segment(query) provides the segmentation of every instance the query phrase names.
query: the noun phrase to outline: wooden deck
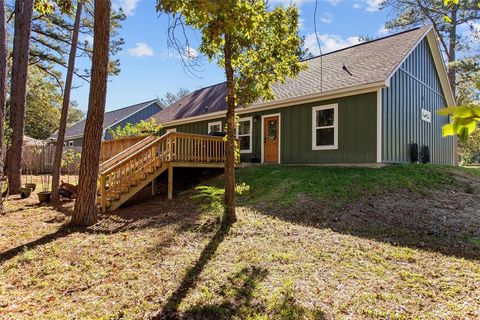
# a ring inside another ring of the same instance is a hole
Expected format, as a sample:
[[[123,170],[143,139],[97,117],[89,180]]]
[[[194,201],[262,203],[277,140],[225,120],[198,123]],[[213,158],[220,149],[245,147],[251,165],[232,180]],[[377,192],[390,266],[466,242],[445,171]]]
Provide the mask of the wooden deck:
[[[224,167],[226,144],[223,138],[203,135],[170,132],[160,137],[152,136],[147,137],[125,150],[100,165],[98,204],[103,212],[115,210],[121,205],[149,184],[152,183],[152,192],[156,192],[155,180],[162,172],[168,171],[168,197],[172,200],[173,192],[173,167],[190,167],[219,168]]]

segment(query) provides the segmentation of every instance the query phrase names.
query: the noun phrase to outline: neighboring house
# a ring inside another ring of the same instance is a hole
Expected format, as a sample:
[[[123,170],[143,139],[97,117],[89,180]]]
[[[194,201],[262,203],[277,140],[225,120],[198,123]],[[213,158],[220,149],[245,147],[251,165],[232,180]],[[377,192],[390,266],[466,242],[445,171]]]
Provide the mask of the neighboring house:
[[[103,131],[102,140],[111,140],[112,138],[109,129],[115,130],[118,127],[124,127],[127,123],[134,124],[150,118],[155,114],[164,109],[164,105],[157,99],[155,99],[119,109],[107,112],[104,115]],[[65,146],[82,146],[86,119],[79,122],[66,129],[65,142]],[[56,139],[56,134],[49,139],[55,141]]]
[[[429,25],[339,50],[307,60],[308,69],[300,73],[297,78],[273,86],[275,101],[253,103],[249,108],[238,108],[239,124],[236,134],[240,140],[242,162],[280,163],[284,164],[363,163],[405,163],[411,160],[411,144],[417,143],[419,150],[428,145],[431,163],[454,164],[454,137],[442,138],[442,126],[450,120],[435,113],[438,109],[455,104],[434,30]],[[225,126],[226,104],[226,84],[222,83],[195,91],[153,117],[168,130],[191,133],[206,134],[212,131],[222,131]]]

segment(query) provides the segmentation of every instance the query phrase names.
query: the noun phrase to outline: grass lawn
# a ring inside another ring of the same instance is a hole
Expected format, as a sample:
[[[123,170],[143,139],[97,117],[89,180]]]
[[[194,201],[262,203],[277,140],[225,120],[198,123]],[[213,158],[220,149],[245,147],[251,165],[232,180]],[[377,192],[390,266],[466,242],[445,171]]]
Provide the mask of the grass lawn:
[[[159,196],[102,217],[96,225],[84,230],[70,230],[63,227],[71,214],[72,203],[67,203],[59,210],[36,205],[34,199],[7,201],[7,214],[0,216],[0,319],[231,319],[479,319],[480,312],[480,169],[420,166],[393,166],[380,169],[351,168],[287,167],[274,166],[245,168],[238,171],[238,222],[227,230],[220,228],[221,177],[210,180],[204,187],[179,194],[170,202]]]

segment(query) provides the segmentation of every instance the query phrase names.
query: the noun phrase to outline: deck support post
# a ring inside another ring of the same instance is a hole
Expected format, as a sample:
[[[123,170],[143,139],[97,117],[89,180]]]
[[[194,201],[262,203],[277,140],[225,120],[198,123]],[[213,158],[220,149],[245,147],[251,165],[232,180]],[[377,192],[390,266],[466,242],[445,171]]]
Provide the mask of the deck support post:
[[[157,194],[158,188],[156,178],[154,178],[151,183],[151,187],[152,195],[153,196]]]
[[[168,199],[172,200],[173,198],[173,168],[174,167],[170,166],[168,168]]]

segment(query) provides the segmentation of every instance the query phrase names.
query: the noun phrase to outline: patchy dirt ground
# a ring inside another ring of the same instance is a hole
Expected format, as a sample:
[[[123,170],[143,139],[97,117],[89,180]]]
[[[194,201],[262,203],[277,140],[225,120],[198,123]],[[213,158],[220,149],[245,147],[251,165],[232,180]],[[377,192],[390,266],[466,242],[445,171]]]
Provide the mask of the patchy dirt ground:
[[[447,254],[476,260],[480,260],[480,181],[460,170],[456,170],[454,176],[457,183],[419,192],[404,189],[396,192],[380,192],[363,198],[359,201],[352,201],[339,208],[326,203],[320,203],[312,197],[300,196],[293,208],[277,209],[274,214],[294,222],[303,222],[323,228],[329,228],[338,232],[351,234],[400,245],[438,251]],[[263,210],[260,205],[259,210],[267,214],[268,210]]]
[[[239,221],[228,230],[221,229],[217,212],[199,210],[205,203],[193,198],[195,190],[180,195],[173,201],[168,201],[162,196],[119,210],[111,215],[104,215],[95,226],[82,230],[65,229],[73,204],[66,203],[59,211],[35,204],[35,198],[24,200],[11,199],[7,204],[8,212],[0,218],[0,319],[155,319],[170,318],[199,319],[422,319],[480,319],[480,181],[464,171],[456,171],[455,179],[458,183],[420,192],[403,189],[397,192],[380,192],[340,206],[303,195],[290,208],[265,205],[238,208]]]

